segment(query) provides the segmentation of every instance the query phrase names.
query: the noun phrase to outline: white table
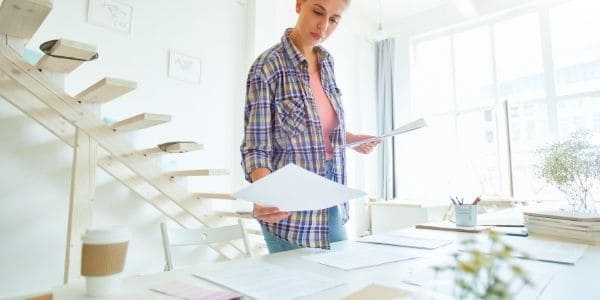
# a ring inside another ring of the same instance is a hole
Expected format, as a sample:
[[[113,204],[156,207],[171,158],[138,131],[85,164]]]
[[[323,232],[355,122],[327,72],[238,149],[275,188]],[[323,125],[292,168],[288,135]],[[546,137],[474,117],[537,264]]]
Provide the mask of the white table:
[[[269,263],[293,270],[300,270],[329,276],[347,283],[341,286],[312,295],[306,299],[339,299],[372,283],[378,283],[402,287],[401,280],[430,262],[435,258],[446,254],[452,249],[452,244],[432,251],[424,250],[428,257],[409,261],[404,261],[351,271],[344,271],[302,259],[301,256],[314,253],[314,249],[302,249],[247,259],[225,262],[220,264],[232,264],[242,266],[248,263]],[[600,247],[589,247],[585,254],[574,266],[550,263],[539,263],[539,271],[556,272],[556,275],[544,291],[540,299],[600,299],[600,285],[597,280],[600,273]],[[147,289],[158,284],[173,281],[185,282],[218,290],[218,286],[191,275],[209,266],[214,267],[215,262],[202,265],[149,275],[128,278],[124,280],[122,291],[119,295],[108,299],[176,299]],[[82,281],[53,289],[54,299],[80,299],[85,298],[84,294],[85,286]],[[456,239],[470,234],[429,230],[404,229],[399,232],[433,238]],[[333,249],[340,249],[356,247],[357,242],[351,241],[346,241],[333,244]]]

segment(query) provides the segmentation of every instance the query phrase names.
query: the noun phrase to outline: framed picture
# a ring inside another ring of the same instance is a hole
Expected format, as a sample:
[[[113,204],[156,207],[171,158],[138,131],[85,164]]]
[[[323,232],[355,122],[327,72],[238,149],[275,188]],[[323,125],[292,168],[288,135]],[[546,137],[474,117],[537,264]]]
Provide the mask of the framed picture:
[[[199,58],[184,54],[176,51],[170,50],[169,55],[168,76],[171,78],[188,82],[195,83],[200,83],[201,77],[201,61]]]
[[[113,30],[130,34],[132,17],[132,6],[124,3],[113,0],[89,0],[88,5],[88,12],[87,21],[89,23]]]

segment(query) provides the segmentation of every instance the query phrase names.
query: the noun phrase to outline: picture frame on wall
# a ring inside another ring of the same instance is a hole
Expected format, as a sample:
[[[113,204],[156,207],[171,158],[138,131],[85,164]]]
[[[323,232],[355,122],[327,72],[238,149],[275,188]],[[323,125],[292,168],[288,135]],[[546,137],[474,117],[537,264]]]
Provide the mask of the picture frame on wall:
[[[201,59],[196,57],[179,52],[178,51],[170,50],[169,53],[168,77],[179,80],[191,83],[199,84],[201,81]]]
[[[88,9],[87,22],[96,25],[112,30],[124,33],[131,33],[131,28],[133,9],[131,5],[121,2],[113,0],[88,0]]]

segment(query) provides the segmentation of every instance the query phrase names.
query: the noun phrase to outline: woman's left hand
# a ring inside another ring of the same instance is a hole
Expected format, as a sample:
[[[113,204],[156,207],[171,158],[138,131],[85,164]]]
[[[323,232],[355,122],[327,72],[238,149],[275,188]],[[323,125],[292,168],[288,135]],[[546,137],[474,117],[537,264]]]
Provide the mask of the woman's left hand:
[[[381,140],[376,140],[369,142],[352,147],[352,149],[358,152],[363,154],[367,154],[373,151],[374,148],[379,144],[380,144]],[[347,132],[347,135],[348,143],[352,143],[368,139],[374,138],[374,136],[368,135],[360,135],[348,134]]]

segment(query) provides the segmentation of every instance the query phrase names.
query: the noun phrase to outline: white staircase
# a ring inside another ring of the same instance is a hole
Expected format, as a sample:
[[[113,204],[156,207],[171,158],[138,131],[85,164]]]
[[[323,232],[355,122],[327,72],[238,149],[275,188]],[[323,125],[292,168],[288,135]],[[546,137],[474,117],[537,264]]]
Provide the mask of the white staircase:
[[[178,176],[198,176],[227,175],[229,170],[198,170],[164,171],[151,160],[151,156],[167,153],[179,153],[200,150],[204,147],[194,142],[168,142],[149,149],[135,149],[123,133],[169,122],[172,116],[157,114],[143,113],[109,125],[105,124],[99,114],[98,105],[115,99],[135,89],[137,85],[134,81],[107,77],[95,83],[75,96],[68,95],[53,78],[63,76],[97,55],[95,46],[64,39],[55,40],[44,57],[34,67],[21,57],[22,46],[36,31],[52,8],[52,0],[3,0],[0,7],[0,95],[24,113],[47,129],[64,142],[74,148],[73,175],[71,187],[71,195],[65,275],[65,282],[78,274],[80,243],[77,238],[89,223],[89,219],[86,215],[90,199],[94,197],[95,167],[98,166],[181,226],[189,228],[220,226],[234,222],[236,218],[249,216],[232,212],[206,212],[198,209],[198,202],[208,199],[227,201],[236,199],[227,193],[209,193],[191,192],[179,185],[174,178]],[[242,242],[213,246],[216,251],[227,258],[243,257],[244,249]],[[265,253],[264,244],[257,243],[253,253]],[[253,229],[250,233],[260,235],[260,230]],[[93,187],[87,191],[85,185]]]

